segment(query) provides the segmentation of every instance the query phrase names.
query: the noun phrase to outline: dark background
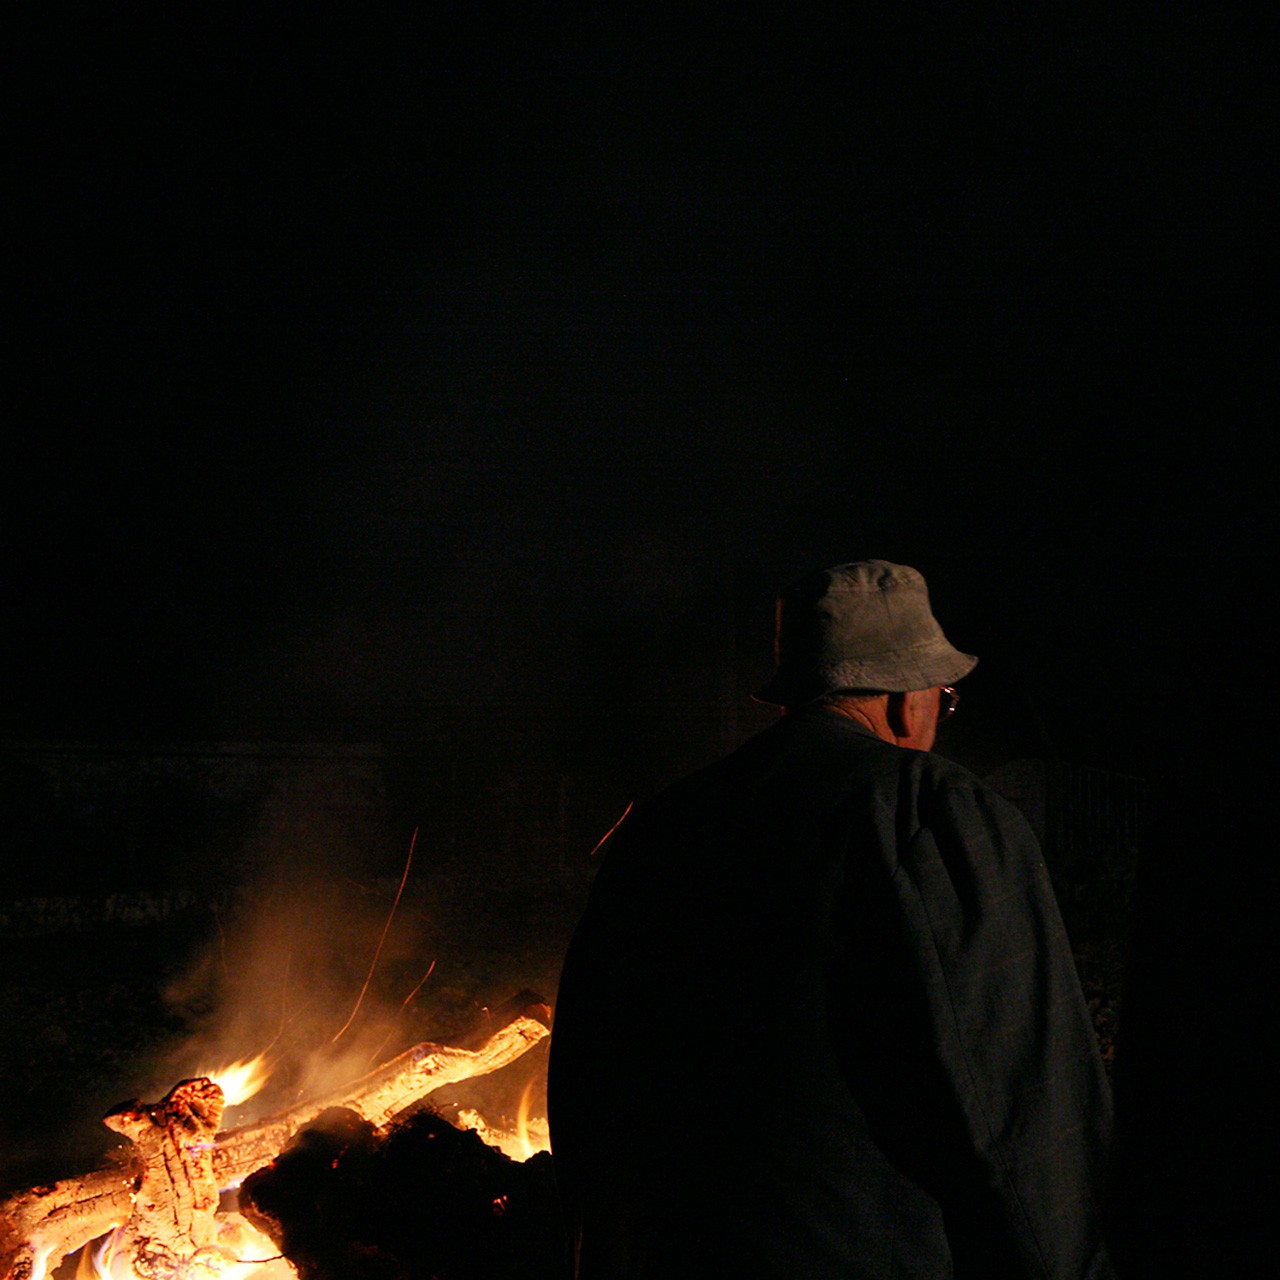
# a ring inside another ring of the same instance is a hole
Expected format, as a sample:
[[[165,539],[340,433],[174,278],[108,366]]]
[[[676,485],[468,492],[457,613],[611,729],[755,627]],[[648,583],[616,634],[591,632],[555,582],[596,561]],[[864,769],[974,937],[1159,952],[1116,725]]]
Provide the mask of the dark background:
[[[954,640],[984,657],[982,678],[1029,695],[1063,753],[1117,754],[1116,720],[1187,662],[1178,635],[1227,576],[1249,577],[1270,502],[1269,423],[1260,404],[1261,90],[1266,44],[1200,14],[1107,21],[1101,8],[866,23],[839,9],[604,30],[572,17],[459,31],[433,16],[395,26],[254,7],[199,15],[91,7],[52,11],[12,52],[18,133],[5,489],[4,733],[19,737],[379,739],[419,730],[441,700],[606,701],[623,723],[657,698],[723,696],[726,666],[744,691],[765,671],[772,593],[803,570],[872,554],[921,566]]]
[[[944,749],[981,772],[1016,756],[1051,755],[1147,777],[1191,811],[1147,869],[1131,1018],[1135,1078],[1158,1120],[1135,1104],[1130,1187],[1204,1206],[1210,1163],[1238,1160],[1234,1116],[1199,1114],[1250,1054],[1242,975],[1256,971],[1255,827],[1222,828],[1257,795],[1241,763],[1270,733],[1258,622],[1267,614],[1275,472],[1262,285],[1265,84],[1272,42],[1209,11],[1056,5],[863,19],[853,10],[701,13],[676,24],[488,13],[472,27],[429,13],[392,26],[257,5],[209,11],[55,6],[14,34],[6,77],[17,123],[0,529],[6,625],[0,633],[0,738],[13,742],[374,742],[413,746],[446,719],[455,738],[494,745],[495,766],[518,774],[543,744],[561,767],[616,766],[623,794],[642,793],[768,720],[745,696],[766,675],[773,592],[803,570],[871,555],[917,565],[954,643],[983,657]],[[1177,1185],[1150,1138],[1173,1111],[1189,1174]],[[1186,1260],[1186,1217],[1173,1211],[1161,1239]],[[1213,1071],[1202,1072],[1207,1019],[1213,1022]]]

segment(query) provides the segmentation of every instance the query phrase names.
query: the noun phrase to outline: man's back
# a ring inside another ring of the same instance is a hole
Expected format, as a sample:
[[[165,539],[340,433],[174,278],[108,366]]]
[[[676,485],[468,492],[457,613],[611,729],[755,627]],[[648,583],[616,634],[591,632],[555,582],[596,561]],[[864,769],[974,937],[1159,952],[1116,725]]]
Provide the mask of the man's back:
[[[552,1139],[568,1210],[579,1231],[581,1277],[683,1277],[725,1273],[764,1277],[1085,1276],[1097,1242],[1091,1203],[1103,1157],[1109,1106],[1090,1027],[1034,840],[1016,814],[960,769],[926,753],[892,747],[829,710],[790,715],[727,759],[672,788],[626,820],[611,843],[563,973],[552,1052]]]

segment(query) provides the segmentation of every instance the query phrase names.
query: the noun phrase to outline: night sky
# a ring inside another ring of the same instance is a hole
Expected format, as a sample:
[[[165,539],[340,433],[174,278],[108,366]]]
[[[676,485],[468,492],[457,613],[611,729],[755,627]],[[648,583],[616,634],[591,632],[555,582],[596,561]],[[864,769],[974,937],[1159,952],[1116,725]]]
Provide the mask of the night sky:
[[[1265,48],[1246,32],[1163,8],[1160,23],[1120,25],[1097,7],[1048,6],[1037,20],[979,8],[963,18],[865,23],[848,9],[605,29],[570,12],[464,28],[424,14],[399,27],[257,6],[150,12],[127,5],[31,16],[13,51],[18,146],[8,202],[17,207],[3,478],[4,627],[0,735],[11,740],[388,740],[426,732],[440,703],[615,706],[623,734],[632,708],[687,699],[739,702],[768,671],[772,594],[801,571],[873,555],[921,567],[952,640],[983,658],[968,700],[975,763],[1042,750],[1136,769],[1128,726],[1187,675],[1189,647],[1214,647],[1216,595],[1236,598],[1264,567],[1272,427],[1262,396],[1260,101]]]

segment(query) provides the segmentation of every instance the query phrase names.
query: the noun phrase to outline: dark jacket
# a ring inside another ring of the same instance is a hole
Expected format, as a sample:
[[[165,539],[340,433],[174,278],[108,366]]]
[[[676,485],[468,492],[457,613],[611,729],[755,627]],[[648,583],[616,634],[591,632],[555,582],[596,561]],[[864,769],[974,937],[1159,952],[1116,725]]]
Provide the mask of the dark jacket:
[[[1097,1277],[1111,1275],[1098,1237],[1097,1206],[1110,1122],[1110,1094],[1037,841],[1017,811],[961,768],[933,755],[888,745],[846,718],[821,709],[788,716],[726,759],[676,785],[632,814],[611,840],[563,971],[552,1038],[550,1096],[553,1152],[583,1280],[661,1280],[722,1275],[798,1280],[974,1277]]]

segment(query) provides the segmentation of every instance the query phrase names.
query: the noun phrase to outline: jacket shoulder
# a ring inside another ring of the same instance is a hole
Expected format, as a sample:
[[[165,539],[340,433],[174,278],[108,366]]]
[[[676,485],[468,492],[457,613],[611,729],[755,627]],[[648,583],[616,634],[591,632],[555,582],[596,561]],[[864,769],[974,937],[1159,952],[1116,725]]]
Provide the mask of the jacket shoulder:
[[[907,766],[916,790],[923,797],[949,795],[960,801],[980,806],[1002,820],[1021,824],[1025,822],[1021,810],[965,766],[931,752],[910,752],[914,758]]]

